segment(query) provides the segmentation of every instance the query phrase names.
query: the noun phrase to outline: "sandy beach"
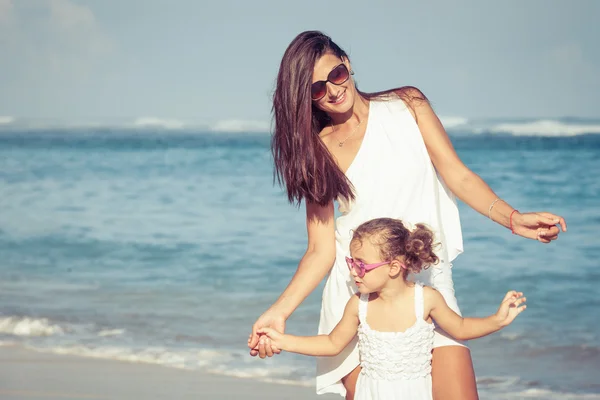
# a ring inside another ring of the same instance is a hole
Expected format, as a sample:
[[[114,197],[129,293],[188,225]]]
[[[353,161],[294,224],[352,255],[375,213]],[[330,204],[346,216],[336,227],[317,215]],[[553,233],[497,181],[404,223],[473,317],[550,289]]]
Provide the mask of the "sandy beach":
[[[315,399],[328,400],[339,399],[339,396],[317,396],[312,388],[297,386],[258,382],[254,380],[222,376],[145,364],[131,363],[43,353],[32,351],[17,347],[0,347],[0,398],[4,400],[26,400],[49,399],[55,400],[78,399],[192,399],[215,400],[238,399]]]

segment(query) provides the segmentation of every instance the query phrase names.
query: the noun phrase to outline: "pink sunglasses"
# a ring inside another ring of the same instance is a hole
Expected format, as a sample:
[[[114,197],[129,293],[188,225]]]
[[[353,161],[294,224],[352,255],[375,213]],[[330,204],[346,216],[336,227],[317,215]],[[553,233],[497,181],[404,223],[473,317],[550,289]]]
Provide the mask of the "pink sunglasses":
[[[367,272],[379,267],[390,263],[392,261],[379,262],[381,263],[366,264],[361,261],[357,261],[349,257],[345,257],[349,270],[354,270],[358,277],[362,278]]]

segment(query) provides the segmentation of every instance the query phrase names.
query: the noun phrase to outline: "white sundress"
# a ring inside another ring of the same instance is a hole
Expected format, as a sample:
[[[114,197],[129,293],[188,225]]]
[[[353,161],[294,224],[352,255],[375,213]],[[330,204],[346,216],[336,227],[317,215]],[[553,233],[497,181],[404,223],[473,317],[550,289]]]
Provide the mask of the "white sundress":
[[[369,294],[361,294],[359,305],[359,312],[358,345],[362,368],[356,384],[355,400],[432,400],[431,362],[434,333],[434,325],[424,320],[423,285],[415,284],[414,293],[415,323],[404,332],[383,332],[374,330],[367,324],[367,312],[369,300]]]
[[[341,319],[346,303],[357,290],[346,265],[345,256],[349,256],[349,245],[352,235],[352,230],[365,221],[381,217],[399,218],[409,225],[424,222],[435,232],[436,240],[443,245],[436,250],[440,263],[409,279],[421,282],[438,290],[452,309],[460,315],[454,292],[451,263],[463,250],[461,227],[458,210],[454,196],[447,188],[433,166],[417,123],[404,102],[397,97],[384,101],[370,100],[366,131],[360,149],[345,174],[354,187],[355,199],[352,203],[338,198],[340,215],[336,220],[336,259],[327,279],[323,292],[318,334],[329,334]],[[360,364],[356,338],[339,355],[332,357],[317,357],[316,393],[335,393],[345,396],[346,391],[340,380]],[[436,328],[433,348],[446,345],[463,345]]]

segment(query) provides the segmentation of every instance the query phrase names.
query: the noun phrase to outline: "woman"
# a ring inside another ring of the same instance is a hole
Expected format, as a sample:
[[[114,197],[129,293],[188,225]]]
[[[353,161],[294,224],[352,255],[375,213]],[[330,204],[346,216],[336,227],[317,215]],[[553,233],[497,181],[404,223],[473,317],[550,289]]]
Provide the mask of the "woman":
[[[454,195],[474,209],[519,235],[545,243],[557,239],[559,232],[558,223],[566,231],[564,219],[551,213],[520,213],[497,196],[482,179],[464,165],[455,152],[448,136],[424,94],[414,87],[405,87],[377,93],[365,93],[358,90],[352,77],[353,73],[347,54],[322,32],[308,31],[298,35],[288,47],[281,62],[273,104],[275,126],[272,147],[277,177],[285,185],[290,202],[305,202],[308,239],[307,249],[290,283],[278,299],[255,323],[248,342],[252,354],[263,358],[279,352],[265,337],[258,338],[257,329],[269,326],[283,333],[286,320],[329,272],[323,295],[319,333],[328,334],[341,318],[345,304],[356,289],[344,263],[353,229],[368,219],[389,217],[411,222],[426,222],[435,232],[442,246],[438,253],[441,264],[422,273],[419,279],[435,287],[454,311],[460,313],[453,290],[451,262],[462,250],[462,235]],[[436,328],[432,367],[433,393],[436,400],[465,400],[478,398],[472,362],[468,347]],[[356,341],[352,341],[339,356],[318,359],[317,393],[337,393],[353,400],[355,384],[360,370]],[[334,221],[334,201],[338,201],[342,215]]]

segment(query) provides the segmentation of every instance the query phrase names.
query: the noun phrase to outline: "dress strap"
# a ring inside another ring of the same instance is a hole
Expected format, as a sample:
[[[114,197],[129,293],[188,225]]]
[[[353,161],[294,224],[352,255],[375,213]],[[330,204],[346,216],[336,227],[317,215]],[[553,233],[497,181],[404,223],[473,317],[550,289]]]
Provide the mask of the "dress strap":
[[[415,285],[414,294],[415,298],[414,296],[415,313],[417,321],[421,319],[423,319],[424,310],[423,291],[423,287],[422,283],[416,281]]]
[[[362,294],[360,295],[359,308],[359,321],[362,323],[366,323],[367,312],[367,308],[369,300],[369,294]]]

